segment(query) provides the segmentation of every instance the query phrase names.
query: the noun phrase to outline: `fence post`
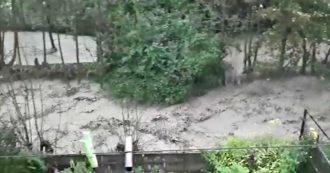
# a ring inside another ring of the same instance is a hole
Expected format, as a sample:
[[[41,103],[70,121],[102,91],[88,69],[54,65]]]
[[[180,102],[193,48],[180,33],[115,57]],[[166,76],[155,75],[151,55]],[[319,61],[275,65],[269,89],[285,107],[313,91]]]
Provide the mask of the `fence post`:
[[[306,120],[308,111],[307,112],[307,108],[306,110],[305,108],[302,120],[301,128],[300,133],[299,140],[301,140],[304,135],[305,131]]]
[[[133,170],[133,155],[132,151],[133,147],[133,143],[132,136],[128,136],[126,137],[125,148],[125,169],[126,173],[131,173]]]

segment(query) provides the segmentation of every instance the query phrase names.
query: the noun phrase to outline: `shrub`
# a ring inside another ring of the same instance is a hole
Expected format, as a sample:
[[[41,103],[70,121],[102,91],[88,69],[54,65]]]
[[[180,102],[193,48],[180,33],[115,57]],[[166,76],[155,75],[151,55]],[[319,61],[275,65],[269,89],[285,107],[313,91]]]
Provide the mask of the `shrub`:
[[[116,6],[112,11],[110,17],[113,22],[113,45],[115,45],[111,51],[111,56],[105,57],[107,65],[106,70],[105,80],[108,85],[115,96],[120,97],[129,97],[141,102],[162,103],[172,104],[182,101],[192,94],[194,88],[199,84],[203,84],[203,87],[213,87],[219,84],[220,79],[223,73],[222,66],[223,51],[224,43],[219,41],[213,34],[200,26],[199,21],[198,13],[194,12],[195,5],[184,1],[138,1],[136,2],[130,1]]]
[[[13,156],[3,157],[0,160],[0,172],[7,173],[42,173],[46,171],[46,167],[43,161],[38,157],[33,156],[15,155],[11,155]]]
[[[21,148],[19,148],[17,144],[19,143],[19,142],[12,127],[10,128],[3,124],[1,124],[5,127],[1,127],[0,130],[0,172],[3,173],[43,173],[46,169],[46,167],[42,159],[36,156],[31,156],[30,154],[26,154],[22,153]]]
[[[292,142],[277,140],[268,138],[264,139],[252,140],[246,140],[234,138],[228,140],[227,144],[223,146],[229,148],[238,148],[234,149],[208,153],[204,156],[209,166],[210,172],[219,173],[235,172],[242,173],[254,172],[259,173],[295,173],[297,170],[300,163],[303,162],[307,155],[307,151],[300,148],[266,148],[269,146],[292,145]],[[247,147],[255,147],[257,146],[263,146],[263,148],[241,149]]]
[[[79,162],[75,163],[75,162],[71,160],[70,162],[70,166],[71,167],[67,168],[60,173],[91,173],[92,171],[92,169],[84,162]]]

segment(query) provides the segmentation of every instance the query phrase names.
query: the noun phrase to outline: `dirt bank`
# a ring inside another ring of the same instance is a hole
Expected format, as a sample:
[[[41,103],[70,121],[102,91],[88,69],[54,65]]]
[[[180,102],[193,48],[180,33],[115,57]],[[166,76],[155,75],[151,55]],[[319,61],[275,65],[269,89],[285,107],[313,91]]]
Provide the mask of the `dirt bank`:
[[[308,109],[321,120],[323,126],[330,131],[330,92],[330,88],[325,82],[313,77],[296,77],[291,79],[271,80],[260,80],[237,87],[231,86],[211,91],[203,96],[191,99],[185,103],[168,107],[152,106],[138,106],[138,113],[134,112],[133,116],[141,116],[141,123],[137,128],[140,148],[147,150],[181,149],[186,148],[206,148],[215,146],[229,136],[255,137],[256,136],[269,135],[294,139],[298,137],[299,133],[300,121],[304,108]],[[107,92],[100,90],[99,85],[88,81],[83,81],[79,84],[75,82],[71,82],[70,86],[58,80],[50,81],[33,80],[35,90],[40,86],[43,93],[36,92],[37,110],[42,110],[45,118],[43,127],[46,131],[45,135],[49,140],[57,136],[59,140],[57,144],[57,153],[77,153],[80,149],[79,138],[83,130],[90,130],[94,138],[97,152],[108,152],[113,150],[123,134],[122,108]],[[9,99],[3,99],[3,105],[0,111],[0,115],[6,119],[10,115],[14,115],[13,107]],[[24,88],[16,81],[15,85],[17,94],[22,94]],[[7,83],[1,85],[1,90],[5,95]],[[44,105],[43,110],[40,106],[40,99],[42,95]],[[62,132],[56,136],[55,132],[59,127]],[[18,102],[23,102],[22,97]]]

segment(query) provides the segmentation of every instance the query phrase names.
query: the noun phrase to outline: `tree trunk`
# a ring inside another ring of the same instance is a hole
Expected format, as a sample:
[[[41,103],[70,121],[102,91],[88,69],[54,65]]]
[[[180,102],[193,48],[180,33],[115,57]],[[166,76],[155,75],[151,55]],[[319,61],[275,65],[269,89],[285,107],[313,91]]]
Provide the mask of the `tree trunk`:
[[[76,56],[77,64],[80,64],[79,49],[79,42],[77,32],[75,32],[75,42],[76,46],[75,44],[76,48]]]
[[[300,72],[301,74],[305,74],[306,73],[306,69],[307,63],[309,57],[307,47],[306,38],[303,37],[302,40],[303,58],[302,65]]]
[[[278,67],[279,70],[282,71],[284,67],[285,58],[286,48],[287,42],[287,38],[288,34],[286,32],[283,36],[282,40],[281,41],[280,56]]]
[[[14,64],[19,53],[17,52],[19,52],[18,43],[19,39],[18,41],[18,32],[16,31],[14,31],[14,43],[13,56],[9,63],[5,65],[12,66]],[[20,64],[21,66],[21,62],[19,62]]]
[[[102,56],[103,56],[102,41],[100,35],[102,33],[97,33],[96,38],[97,54],[96,52],[97,58],[97,62],[101,62]]]
[[[244,63],[245,63],[244,67],[245,66],[244,70],[245,72],[249,72],[251,70],[252,66],[252,59],[251,61],[252,51],[253,35],[250,33],[248,35],[248,40],[245,41],[245,45],[244,49],[245,53],[245,58]],[[252,13],[251,9],[249,9],[248,16],[248,32],[249,32],[253,31],[252,30]]]
[[[80,9],[76,9],[75,11],[74,22],[74,26],[73,26],[75,31],[74,33],[74,37],[76,49],[76,61],[78,65],[78,68],[80,63],[79,52],[79,47],[78,32],[78,15],[79,11],[78,10]],[[78,4],[77,0],[75,0],[74,3],[75,5],[79,5]]]
[[[248,42],[249,41],[245,40],[244,45],[244,71],[247,72],[248,67],[247,66],[248,52]]]
[[[251,69],[252,65],[251,57],[252,55],[252,49],[253,37],[251,33],[249,37],[248,50],[248,57],[247,62],[248,60],[248,71]]]
[[[51,44],[53,51],[57,51],[57,49],[55,45],[54,39],[52,34],[53,28],[49,15],[48,13],[46,16],[46,18],[48,26],[49,36]]]
[[[55,45],[54,39],[52,33],[52,32],[50,29],[48,33],[49,33],[49,36],[51,44],[53,51],[56,51],[57,49]]]
[[[327,64],[328,62],[328,60],[330,56],[330,49],[329,47],[327,54],[325,56],[324,60],[322,62],[323,64]]]
[[[65,66],[65,62],[64,59],[61,45],[60,35],[61,34],[57,33],[58,45],[59,50],[60,54],[61,62],[62,60],[62,65]]]
[[[14,48],[14,52],[17,53],[19,64],[20,65],[22,65],[22,61],[20,52],[19,43],[19,37],[17,31],[15,34],[15,40],[16,44]]]
[[[5,64],[4,59],[4,52],[5,54],[4,49],[4,45],[5,33],[4,31],[0,31],[0,71],[1,69],[4,65]]]
[[[254,53],[254,57],[251,70],[253,71],[255,67],[257,60],[259,50],[260,46],[260,40],[258,40],[255,42]]]
[[[312,45],[312,50],[311,65],[311,74],[315,75],[314,74],[316,73],[315,69],[316,57],[317,45],[318,44],[314,42]]]
[[[104,20],[101,12],[101,8],[100,1],[98,0],[96,2],[95,0],[95,5],[96,9],[95,9],[97,12],[95,17],[97,20],[95,22],[95,30],[96,36],[97,52],[97,62],[100,62],[102,58],[103,54],[101,35],[103,34],[103,30],[101,30],[102,24],[101,24]]]
[[[44,59],[42,64],[47,64],[47,60],[46,45],[45,32],[43,29],[42,33],[43,45],[43,59]]]

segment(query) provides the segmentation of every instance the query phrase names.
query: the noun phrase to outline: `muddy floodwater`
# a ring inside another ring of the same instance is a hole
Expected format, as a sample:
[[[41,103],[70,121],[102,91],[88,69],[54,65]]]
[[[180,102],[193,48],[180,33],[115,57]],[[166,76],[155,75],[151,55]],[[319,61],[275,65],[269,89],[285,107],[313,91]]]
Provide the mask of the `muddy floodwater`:
[[[315,115],[325,129],[330,132],[330,90],[329,85],[319,79],[312,77],[295,77],[290,79],[272,80],[260,80],[237,87],[232,86],[214,90],[201,97],[191,98],[188,102],[172,106],[138,106],[135,113],[130,116],[137,116],[141,118],[140,123],[136,128],[136,134],[139,139],[140,148],[148,151],[153,150],[199,148],[215,147],[229,136],[253,137],[266,135],[290,139],[298,139],[301,122],[300,119],[305,108]],[[89,81],[83,81],[79,84],[74,81],[69,85],[58,80],[51,81],[45,80],[33,80],[34,89],[41,87],[42,93],[36,92],[37,110],[40,110],[40,100],[42,96],[43,104],[45,137],[49,139],[58,138],[56,153],[77,153],[81,150],[79,141],[82,131],[90,130],[95,142],[97,152],[106,152],[113,151],[123,134],[123,109],[110,94],[100,89],[99,85]],[[12,116],[14,111],[10,99],[3,99],[4,104],[0,112],[1,117]],[[24,85],[17,82],[13,85],[16,90],[19,94]],[[5,93],[8,83],[1,84],[1,90]],[[58,128],[60,133],[55,135]]]
[[[133,132],[138,141],[139,148],[146,151],[159,150],[167,150],[205,148],[215,147],[231,136],[237,136],[251,138],[264,135],[292,139],[298,139],[303,111],[307,109],[314,115],[328,133],[330,130],[330,87],[328,83],[316,77],[305,76],[282,79],[258,80],[238,86],[231,86],[215,89],[200,97],[195,97],[184,103],[171,106],[153,106],[139,105],[130,113],[132,121],[124,121],[125,109],[107,90],[102,90],[98,84],[85,80],[80,83],[72,80],[69,84],[59,80],[32,80],[25,83],[17,82],[13,84],[5,83],[0,83],[0,101],[1,105],[0,114],[2,120],[9,120],[11,116],[15,116],[15,111],[11,98],[5,97],[11,87],[15,90],[20,108],[24,112],[28,111],[24,105],[24,87],[28,86],[35,91],[36,109],[38,115],[42,113],[43,117],[38,117],[38,123],[44,131],[44,138],[56,144],[56,154],[78,153],[81,149],[80,138],[83,131],[89,130],[92,134],[97,152],[108,152],[114,150],[118,142],[122,142],[124,135],[124,127],[128,124],[134,124]],[[32,64],[36,57],[41,63],[43,59],[42,33],[38,32],[19,32],[21,54],[23,58],[23,64]],[[93,62],[96,58],[96,45],[93,37],[79,36],[80,62]],[[72,36],[60,34],[65,63],[72,63],[76,62],[75,44]],[[236,69],[238,73],[242,73],[244,53],[232,50],[225,60],[231,63]],[[5,41],[5,50],[8,56],[12,53],[13,39],[13,33],[7,31]],[[267,52],[267,48],[261,48],[259,61],[269,61],[272,55]],[[47,56],[47,62],[52,63],[60,63],[59,51]],[[26,123],[32,127],[30,132],[36,141],[37,137],[34,127],[35,120]],[[47,33],[47,49],[51,49]],[[326,49],[320,49],[319,53],[323,55]],[[57,37],[54,33],[55,42],[57,46]],[[57,143],[53,139],[58,139]]]
[[[38,58],[39,62],[43,62],[43,49],[42,32],[19,32],[19,45],[22,58],[22,64],[33,65],[35,58]],[[92,62],[96,60],[96,44],[94,38],[89,36],[79,36],[78,38],[79,46],[79,50],[80,62]],[[77,62],[76,59],[75,41],[73,36],[64,34],[60,34],[61,45],[64,59],[65,59],[65,63],[73,63]],[[5,52],[8,60],[12,56],[13,50],[14,40],[14,36],[13,32],[6,32],[5,37]],[[51,64],[57,63],[61,63],[60,55],[59,51],[51,54],[47,54],[47,62]],[[46,33],[46,49],[48,52],[51,48],[51,45],[48,33]],[[58,48],[58,43],[57,34],[54,32],[53,36],[56,47]]]

